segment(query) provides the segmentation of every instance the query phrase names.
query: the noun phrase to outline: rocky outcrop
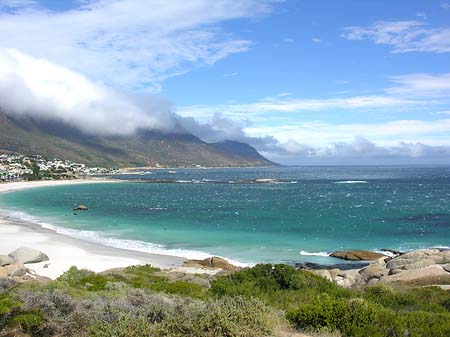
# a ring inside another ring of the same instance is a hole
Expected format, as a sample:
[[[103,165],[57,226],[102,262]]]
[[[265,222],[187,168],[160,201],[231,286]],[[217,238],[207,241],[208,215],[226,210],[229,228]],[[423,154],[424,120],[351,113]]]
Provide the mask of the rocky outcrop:
[[[379,283],[390,284],[403,284],[415,286],[436,285],[450,285],[450,250],[434,249],[421,249],[400,255],[391,259],[385,256],[383,256],[371,262],[369,265],[362,268],[342,271],[338,269],[324,270],[312,270],[313,273],[328,279],[344,287],[358,287],[364,285],[375,285]]]
[[[203,260],[188,260],[184,262],[184,266],[188,267],[199,268],[218,268],[224,270],[228,270],[232,271],[239,270],[240,268],[236,266],[233,265],[224,259],[219,257],[213,257],[207,258]]]
[[[87,211],[88,209],[88,207],[84,205],[79,205],[75,207],[72,209],[75,211]]]
[[[26,282],[31,280],[41,282],[45,282],[48,278],[37,275],[25,266],[25,264],[36,263],[50,260],[48,256],[40,251],[26,247],[21,247],[7,255],[0,255],[0,261],[2,265],[0,268],[0,279],[7,279],[12,280],[15,282]]]
[[[15,260],[11,257],[8,255],[0,255],[0,267],[2,267],[9,264],[14,263]]]
[[[360,250],[349,250],[345,251],[338,251],[331,254],[329,256],[334,257],[346,260],[355,261],[367,261],[376,260],[382,257],[387,257],[386,255],[370,251]]]
[[[25,276],[27,272],[25,267],[22,263],[18,263],[18,262],[6,266],[3,268],[5,268],[7,272],[9,277],[20,277]]]
[[[37,263],[49,260],[48,256],[40,251],[31,248],[25,247],[20,247],[14,251],[9,254],[8,256],[14,260],[12,261],[18,262],[24,264],[33,263]]]

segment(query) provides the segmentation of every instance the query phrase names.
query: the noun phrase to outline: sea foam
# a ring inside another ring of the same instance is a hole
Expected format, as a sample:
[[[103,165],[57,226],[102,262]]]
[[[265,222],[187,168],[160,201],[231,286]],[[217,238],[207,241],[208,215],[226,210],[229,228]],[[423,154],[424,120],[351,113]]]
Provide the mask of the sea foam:
[[[329,253],[325,252],[309,252],[301,250],[299,253],[300,255],[305,256],[315,256],[328,257],[329,255]]]
[[[367,184],[368,182],[364,180],[347,180],[345,181],[341,181],[333,182],[336,184]]]

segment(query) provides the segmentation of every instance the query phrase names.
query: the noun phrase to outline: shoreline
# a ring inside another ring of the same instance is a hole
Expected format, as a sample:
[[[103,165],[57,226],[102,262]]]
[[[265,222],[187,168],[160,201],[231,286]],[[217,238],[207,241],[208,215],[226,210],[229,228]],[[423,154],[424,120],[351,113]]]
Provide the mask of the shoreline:
[[[126,249],[112,247],[79,239],[58,233],[54,230],[43,227],[38,224],[21,219],[14,218],[5,214],[0,214],[0,235],[2,242],[0,249],[0,254],[7,254],[23,245],[41,251],[49,256],[50,261],[26,265],[29,269],[33,270],[36,274],[54,279],[73,266],[99,272],[110,269],[126,267],[131,265],[148,264],[162,269],[181,268],[186,258],[168,255],[147,253]],[[96,178],[90,179],[35,181],[13,182],[0,184],[0,194],[33,188],[82,184],[111,183],[121,183],[118,180]]]

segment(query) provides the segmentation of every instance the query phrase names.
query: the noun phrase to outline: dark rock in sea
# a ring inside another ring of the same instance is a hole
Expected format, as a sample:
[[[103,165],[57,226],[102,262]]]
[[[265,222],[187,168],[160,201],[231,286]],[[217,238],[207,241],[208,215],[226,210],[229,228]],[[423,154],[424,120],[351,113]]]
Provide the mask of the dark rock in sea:
[[[334,257],[346,260],[355,261],[369,261],[376,260],[382,257],[385,257],[386,255],[370,251],[360,250],[350,250],[346,251],[340,251],[330,254],[331,257]]]
[[[87,211],[88,209],[88,207],[84,205],[80,205],[78,206],[73,208],[74,211]]]

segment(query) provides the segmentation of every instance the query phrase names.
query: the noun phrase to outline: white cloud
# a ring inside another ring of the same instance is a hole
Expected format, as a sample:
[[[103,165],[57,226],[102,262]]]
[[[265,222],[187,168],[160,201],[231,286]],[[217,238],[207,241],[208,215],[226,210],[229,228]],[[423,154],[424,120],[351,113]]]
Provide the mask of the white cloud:
[[[36,1],[34,0],[0,0],[0,9],[20,9],[26,7],[34,6],[37,5]]]
[[[427,13],[422,12],[418,12],[417,11],[416,16],[421,18],[425,20],[429,19],[428,18],[426,14]]]
[[[371,40],[376,44],[392,46],[394,53],[421,52],[428,52],[443,53],[450,52],[450,27],[439,27],[433,28],[422,22],[416,21],[381,21],[367,27],[359,26],[346,27],[341,37],[350,40]]]
[[[235,140],[257,144],[261,148],[266,148],[268,144],[277,142],[271,137],[250,137],[244,132],[245,123],[234,121],[219,114],[215,114],[207,123],[200,123],[192,118],[178,116],[172,112],[171,102],[164,98],[151,95],[127,95],[98,83],[93,82],[84,76],[62,67],[55,65],[44,59],[37,59],[13,49],[0,49],[0,110],[11,116],[20,118],[24,116],[30,117],[40,120],[52,120],[62,122],[86,133],[97,135],[129,135],[141,130],[155,129],[160,131],[173,132],[181,132],[186,130],[206,141],[213,142],[228,140]]]
[[[315,38],[312,38],[312,42],[316,43],[320,43],[323,41],[319,38],[317,37],[313,37]]]
[[[424,73],[420,74],[410,74],[390,77],[391,81],[395,84],[393,87],[387,89],[386,91],[391,94],[411,95],[418,96],[429,96],[433,97],[446,96],[450,96],[450,73],[436,74],[429,74]]]
[[[35,57],[44,58],[54,63],[89,76],[92,80],[101,81],[107,84],[133,90],[158,89],[161,82],[166,78],[180,74],[200,65],[210,65],[232,54],[248,50],[253,42],[231,36],[220,29],[220,24],[225,21],[244,18],[256,17],[269,13],[273,0],[219,0],[215,1],[201,0],[188,1],[178,0],[167,1],[155,0],[93,0],[85,3],[80,8],[62,12],[49,11],[38,7],[22,11],[0,13],[0,47],[15,48]],[[3,3],[27,4],[25,0],[11,0]]]
[[[299,112],[316,111],[330,109],[352,109],[371,108],[373,109],[391,107],[401,107],[407,105],[416,105],[421,103],[412,99],[386,96],[388,95],[380,96],[373,95],[371,96],[357,96],[345,98],[315,99],[299,99],[280,96],[272,97],[268,97],[256,102],[251,103],[210,105],[202,105],[186,106],[177,108],[177,112],[183,116],[191,116],[202,119],[207,118],[215,113],[221,113],[230,116],[239,117],[243,115],[248,117],[258,115],[263,115],[269,112],[288,113]]]
[[[35,118],[55,120],[69,124],[87,133],[100,134],[131,134],[141,128],[148,129],[170,130],[176,127],[176,118],[171,112],[171,103],[164,99],[155,97],[134,96],[126,96],[103,85],[94,82],[81,75],[62,67],[53,64],[43,59],[34,58],[15,50],[0,49],[0,107],[10,115],[21,116],[31,116]]]
[[[441,9],[442,8],[446,10],[449,10],[450,8],[450,3],[442,3],[441,5]]]
[[[447,164],[450,163],[450,146],[432,146],[424,144],[420,142],[399,142],[391,146],[381,146],[362,137],[355,137],[354,139],[347,142],[330,143],[322,147],[313,147],[299,143],[293,140],[280,144],[280,148],[286,151],[279,150],[277,153],[272,154],[272,158],[292,164],[373,164],[378,165],[382,163],[387,164],[435,163]]]
[[[301,144],[306,144],[312,147],[326,147],[330,144],[351,142],[356,137],[365,137],[373,141],[382,146],[393,146],[401,142],[408,142],[412,143],[419,142],[430,145],[437,146],[443,145],[450,146],[450,119],[446,118],[429,121],[425,120],[398,120],[380,123],[348,123],[334,124],[322,122],[294,123],[290,123],[285,125],[269,126],[260,126],[252,125],[245,128],[244,130],[248,136],[252,137],[270,135],[279,141],[280,144],[285,144],[291,141]]]

